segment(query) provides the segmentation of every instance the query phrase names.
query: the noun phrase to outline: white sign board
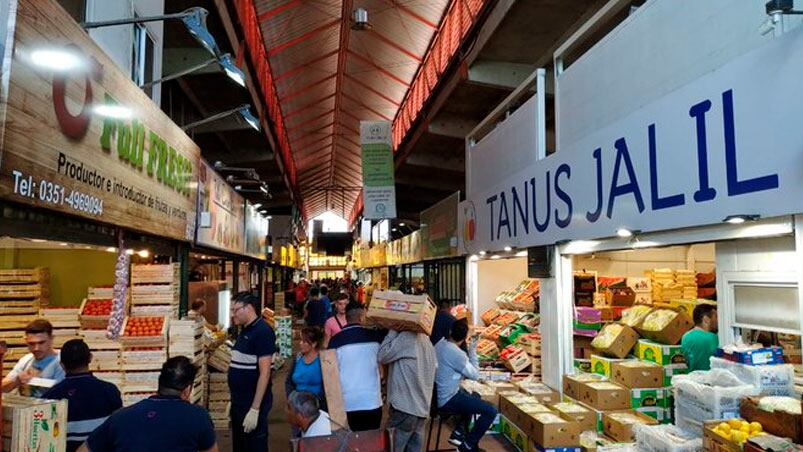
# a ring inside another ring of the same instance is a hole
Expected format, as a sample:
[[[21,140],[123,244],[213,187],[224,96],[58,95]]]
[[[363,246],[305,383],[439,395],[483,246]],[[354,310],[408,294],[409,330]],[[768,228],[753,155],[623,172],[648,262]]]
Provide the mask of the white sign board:
[[[396,217],[394,170],[393,155],[390,136],[391,124],[387,121],[360,121],[360,142],[362,150],[362,166],[364,213],[364,219],[383,219]]]
[[[731,214],[756,214],[767,217],[803,212],[803,38],[803,30],[797,29],[704,75],[597,130],[556,153],[525,168],[468,199],[460,205],[461,249],[464,253],[499,250],[506,246],[526,247],[549,244],[568,239],[588,239],[614,236],[618,227],[647,232],[718,223]]]
[[[514,113],[478,142],[473,144],[467,142],[466,147],[467,176],[466,183],[468,196],[473,195],[497,181],[505,179],[530,163],[538,157],[537,131],[538,95],[534,95],[514,112]]]

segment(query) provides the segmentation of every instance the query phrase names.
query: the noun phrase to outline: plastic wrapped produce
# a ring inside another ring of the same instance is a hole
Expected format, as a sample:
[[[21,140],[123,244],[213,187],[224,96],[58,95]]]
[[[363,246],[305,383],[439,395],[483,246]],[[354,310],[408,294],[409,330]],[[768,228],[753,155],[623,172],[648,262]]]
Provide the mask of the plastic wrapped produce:
[[[758,405],[760,409],[770,412],[783,411],[791,414],[802,415],[801,402],[795,398],[790,397],[770,396],[761,398]]]
[[[653,310],[651,307],[642,305],[636,305],[624,311],[622,315],[621,322],[631,327],[635,327],[639,325],[646,316]]]
[[[685,375],[678,375],[671,378],[675,393],[675,412],[676,426],[702,435],[704,421],[735,418],[739,416],[741,398],[758,395],[758,390],[755,386],[744,383],[732,373],[723,369],[713,369],[709,371],[698,371]]]
[[[591,345],[595,348],[602,349],[610,347],[613,342],[623,330],[623,326],[618,324],[610,324],[603,329],[594,339]]]
[[[793,364],[766,365],[752,366],[738,363],[719,358],[711,357],[711,369],[724,369],[729,371],[746,384],[750,384],[757,387],[760,395],[771,396],[791,396],[795,395],[794,384],[795,373]]]
[[[658,425],[652,426],[642,425],[638,425],[633,427],[638,450],[644,452],[697,452],[703,450],[702,438],[689,432],[685,431],[674,425]]]
[[[641,325],[641,329],[648,331],[661,331],[679,314],[673,310],[660,309],[649,313],[644,318],[643,324]]]

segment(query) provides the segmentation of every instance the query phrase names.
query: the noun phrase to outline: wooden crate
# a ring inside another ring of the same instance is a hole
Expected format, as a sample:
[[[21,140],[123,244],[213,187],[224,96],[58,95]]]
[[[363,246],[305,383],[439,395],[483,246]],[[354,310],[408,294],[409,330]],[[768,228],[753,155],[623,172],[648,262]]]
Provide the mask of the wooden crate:
[[[178,315],[178,304],[168,304],[166,305],[134,305],[131,309],[131,317],[161,317],[176,318]]]
[[[3,424],[3,450],[10,451],[35,451],[64,452],[66,448],[67,418],[67,400],[54,401],[29,398],[16,395],[9,394],[3,396],[2,402]]]
[[[96,316],[98,315],[89,315],[83,314],[85,308],[89,301],[105,300],[109,299],[83,299],[79,309],[79,321],[82,328],[87,329],[106,329],[111,315]]]
[[[41,303],[39,297],[26,300],[19,300],[15,299],[11,300],[6,299],[0,300],[0,316],[13,315],[35,315],[39,314]],[[2,320],[1,316],[0,320]]]
[[[36,267],[38,268],[26,269],[0,269],[0,284],[27,283],[36,283],[42,281],[49,281],[49,269],[42,267]]]
[[[54,328],[72,328],[76,329],[80,327],[79,318],[80,308],[63,308],[48,307],[40,309],[39,316],[50,321]]]
[[[157,391],[158,387],[158,379],[160,372],[158,371],[142,371],[138,372],[134,371],[126,371],[123,375],[123,381],[121,385],[121,391],[129,393],[152,393]]]
[[[106,337],[106,329],[82,329],[79,330],[79,334],[84,340],[91,350],[118,350],[121,348],[121,344],[119,340],[113,340]]]
[[[28,324],[38,318],[38,312],[30,315],[6,315],[0,316],[0,330],[8,331],[11,330],[16,330],[20,335],[24,334],[24,330]]]
[[[89,287],[87,291],[87,299],[113,299],[114,295],[114,286],[100,286],[98,287]],[[130,287],[129,289],[127,293],[130,293]]]
[[[136,264],[131,266],[131,284],[168,284],[177,283],[179,279],[179,265],[175,263],[173,264],[151,265],[138,265]]]
[[[167,347],[168,318],[164,317],[160,334],[155,336],[129,336],[121,335],[119,339],[125,348],[140,347]],[[126,317],[121,330],[124,332],[131,317]]]
[[[167,359],[167,354],[166,349],[141,351],[139,350],[128,350],[124,349],[121,353],[121,366],[124,371],[147,370],[160,370],[163,364]]]

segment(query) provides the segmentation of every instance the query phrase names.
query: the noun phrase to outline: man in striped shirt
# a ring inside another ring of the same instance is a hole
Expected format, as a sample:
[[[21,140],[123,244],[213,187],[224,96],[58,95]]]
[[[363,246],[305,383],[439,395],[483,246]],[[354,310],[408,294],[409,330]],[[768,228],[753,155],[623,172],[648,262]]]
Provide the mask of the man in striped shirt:
[[[47,391],[43,397],[47,399],[68,399],[67,452],[75,452],[94,430],[98,427],[115,411],[122,407],[122,402],[120,393],[116,386],[95,377],[90,373],[88,367],[91,360],[91,353],[86,343],[79,339],[73,339],[66,342],[61,350],[61,365],[66,373],[66,378]]]
[[[272,405],[271,380],[271,368],[272,356],[275,351],[275,333],[257,313],[258,297],[246,292],[235,295],[232,302],[231,311],[233,323],[243,327],[231,352],[231,361],[228,373],[228,382],[231,395],[231,406],[230,417],[231,421],[233,452],[265,452],[268,447],[268,414]]]

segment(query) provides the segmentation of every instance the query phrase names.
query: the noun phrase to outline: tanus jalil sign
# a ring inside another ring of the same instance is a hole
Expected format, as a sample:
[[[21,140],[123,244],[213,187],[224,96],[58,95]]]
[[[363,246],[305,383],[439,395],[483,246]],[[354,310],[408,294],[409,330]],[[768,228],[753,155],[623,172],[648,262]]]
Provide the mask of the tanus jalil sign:
[[[197,190],[197,173],[200,151],[190,138],[161,111],[102,51],[62,8],[53,0],[20,1],[10,23],[8,32],[13,34],[13,44],[5,48],[1,95],[3,122],[0,161],[0,196],[6,199],[180,240],[190,240],[194,237]]]

